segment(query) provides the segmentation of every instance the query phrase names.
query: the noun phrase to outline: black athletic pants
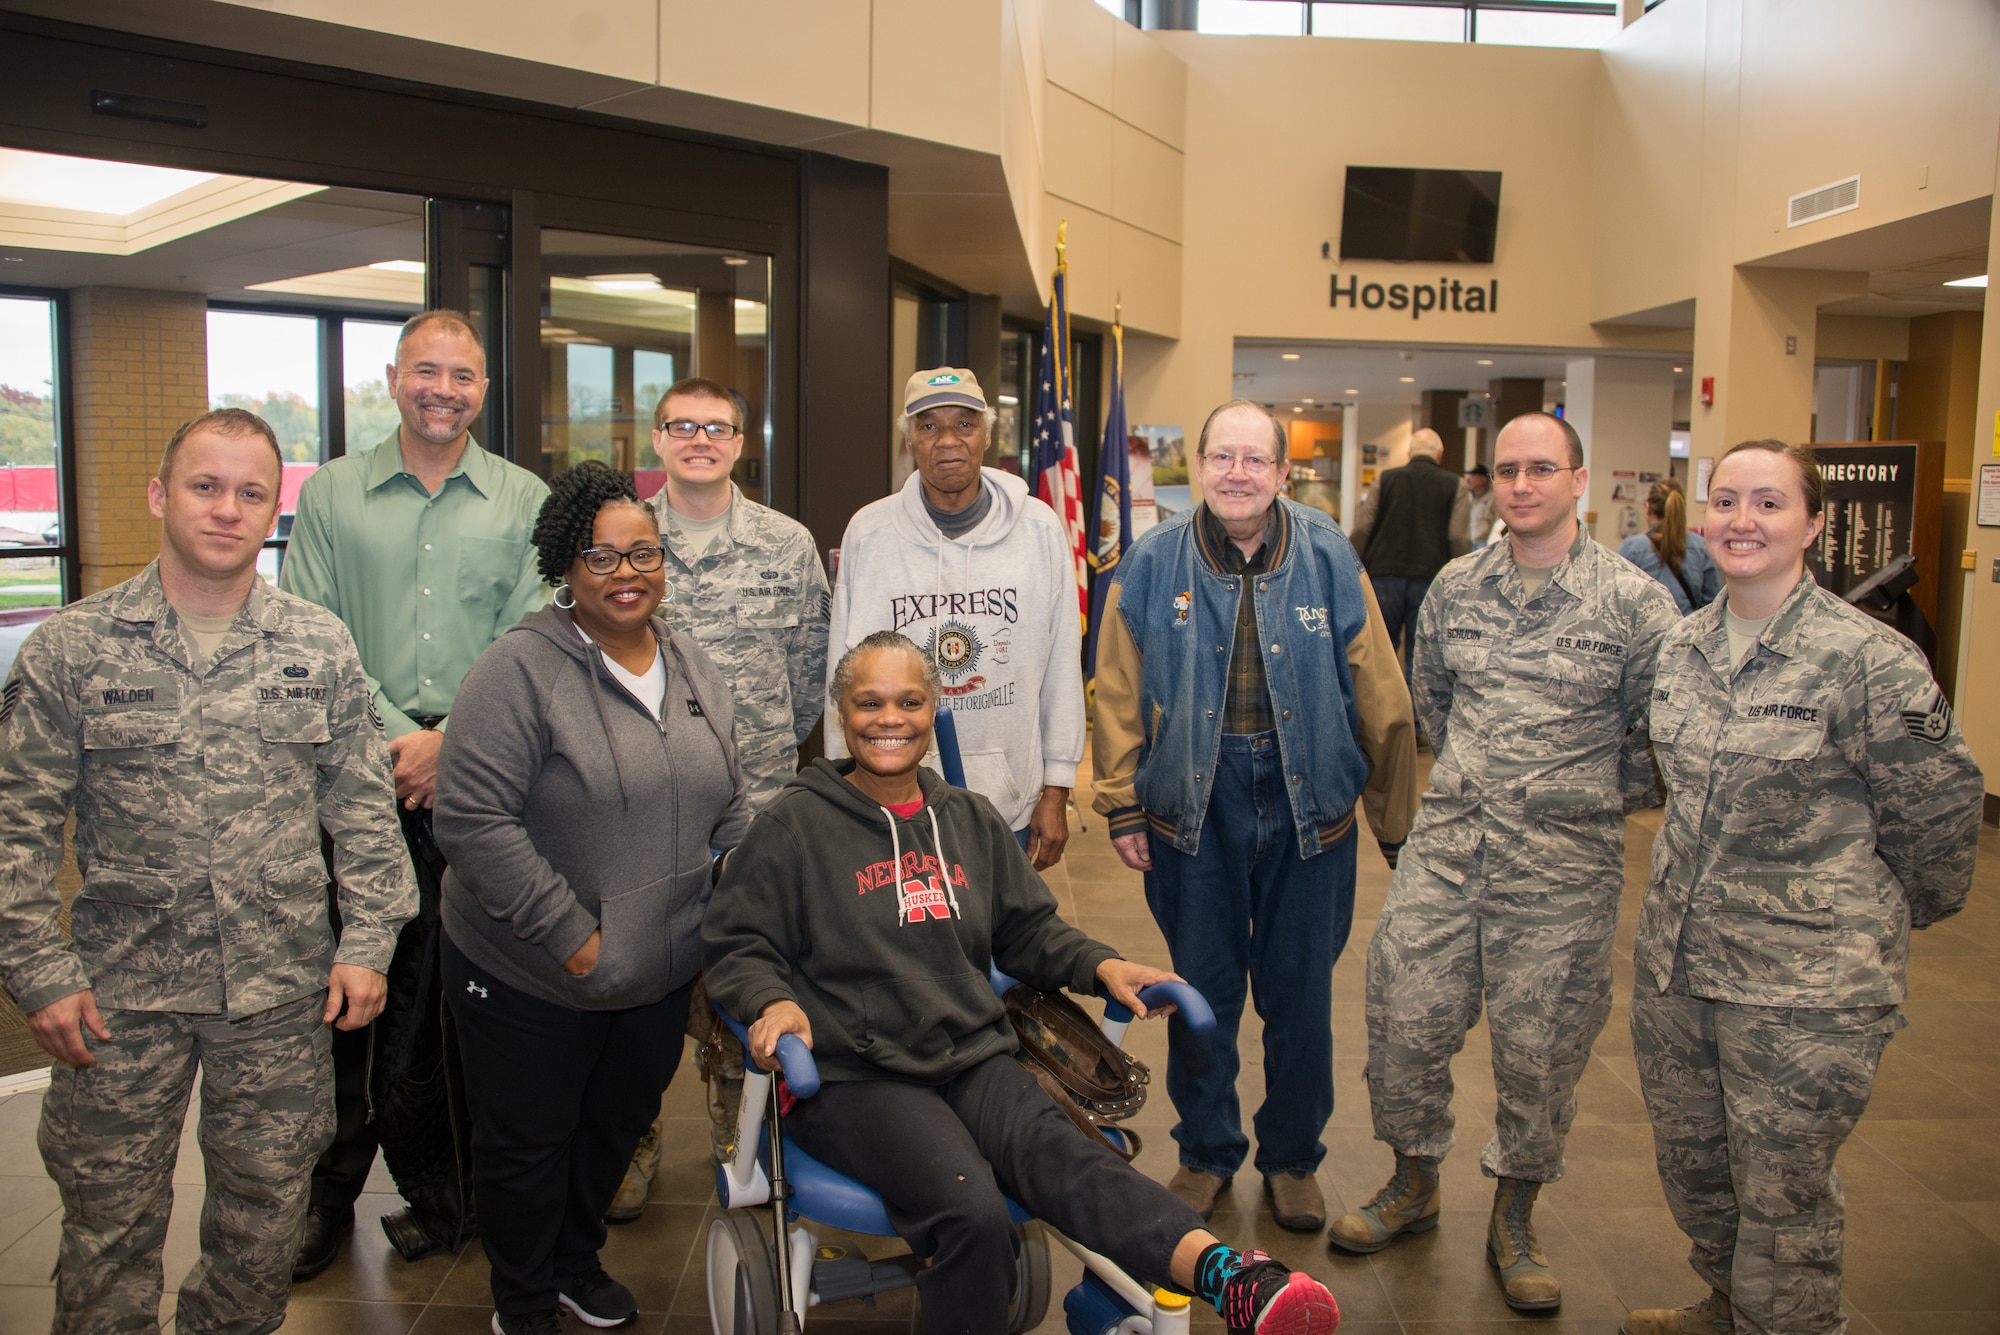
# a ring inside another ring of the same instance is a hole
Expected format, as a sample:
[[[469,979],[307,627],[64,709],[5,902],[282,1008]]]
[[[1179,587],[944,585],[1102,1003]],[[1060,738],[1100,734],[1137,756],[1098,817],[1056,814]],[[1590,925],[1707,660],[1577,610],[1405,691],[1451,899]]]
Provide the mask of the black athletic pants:
[[[496,1310],[509,1318],[556,1307],[559,1287],[594,1270],[606,1235],[605,1216],[641,1139],[655,1118],[682,1051],[692,982],[651,1005],[603,1012],[573,1010],[512,989],[471,963],[447,936],[443,940],[443,985],[455,1024],[472,1124],[472,1175]]]
[[[1015,1058],[1001,1055],[982,1062],[942,1085],[928,1086],[890,1079],[827,1082],[813,1099],[798,1102],[784,1120],[794,1140],[811,1155],[879,1191],[897,1233],[930,1264],[917,1280],[924,1335],[1002,1335],[1014,1278],[1013,1229],[1003,1195],[1074,1240],[1112,1259],[1143,1285],[1168,1285],[1171,1256],[1183,1237],[1205,1226],[1190,1206],[1122,1160],[1107,1144],[1082,1135]]]

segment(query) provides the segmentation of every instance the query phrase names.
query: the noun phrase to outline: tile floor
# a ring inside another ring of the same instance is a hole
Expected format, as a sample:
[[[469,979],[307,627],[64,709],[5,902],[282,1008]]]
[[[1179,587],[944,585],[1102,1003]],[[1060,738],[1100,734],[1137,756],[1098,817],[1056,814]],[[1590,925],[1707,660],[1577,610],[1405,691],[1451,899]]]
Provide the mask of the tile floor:
[[[1689,1302],[1700,1295],[1657,1184],[1626,1023],[1631,930],[1658,813],[1631,820],[1617,1002],[1582,1087],[1580,1114],[1568,1146],[1569,1176],[1545,1191],[1537,1228],[1566,1293],[1563,1309],[1550,1319],[1518,1319],[1501,1302],[1482,1248],[1490,1189],[1476,1166],[1494,1107],[1485,1028],[1474,1029],[1455,1068],[1463,1141],[1446,1165],[1446,1215],[1439,1229],[1370,1258],[1330,1257],[1317,1236],[1282,1233],[1263,1213],[1255,1175],[1239,1176],[1212,1225],[1227,1242],[1261,1246],[1327,1280],[1340,1300],[1347,1335],[1453,1335],[1533,1330],[1611,1335],[1627,1308]],[[1870,1110],[1839,1160],[1849,1206],[1846,1295],[1856,1335],[1962,1335],[2000,1331],[2000,837],[1987,830],[1972,901],[1962,915],[1914,938],[1908,1029],[1889,1046]],[[360,1207],[355,1243],[331,1270],[296,1289],[286,1330],[370,1335],[477,1335],[489,1321],[486,1263],[477,1246],[410,1265],[393,1257],[375,1219],[399,1204],[380,1166]],[[666,1096],[668,1157],[643,1220],[613,1230],[603,1259],[634,1290],[644,1312],[633,1330],[688,1335],[708,1329],[701,1244],[714,1209],[699,1081],[685,1066]],[[1390,876],[1364,838],[1354,937],[1334,976],[1337,1108],[1325,1138],[1330,1151],[1319,1175],[1333,1210],[1364,1202],[1389,1172],[1391,1153],[1372,1139],[1361,1073],[1365,1055],[1362,1004],[1365,947]],[[59,1215],[33,1143],[40,1095],[23,1093],[0,1102],[0,1332],[46,1329]],[[1095,817],[1049,880],[1070,919],[1137,959],[1166,965],[1165,947],[1144,906],[1139,878],[1117,862]],[[183,1139],[166,1265],[168,1321],[175,1288],[193,1261],[203,1176],[192,1134]],[[851,1303],[814,1311],[807,1327],[847,1335],[913,1330],[913,1306],[906,1291],[870,1309]],[[1163,1181],[1174,1165],[1171,1106],[1159,1089],[1136,1123],[1147,1139],[1140,1166]],[[1058,1249],[1047,1333],[1063,1330],[1060,1297],[1078,1277],[1078,1266]],[[1242,1094],[1252,1107],[1262,1085],[1254,1021],[1245,1025]],[[1135,1025],[1133,1048],[1160,1073],[1165,1059],[1164,1029]],[[876,1256],[900,1245],[869,1240]]]

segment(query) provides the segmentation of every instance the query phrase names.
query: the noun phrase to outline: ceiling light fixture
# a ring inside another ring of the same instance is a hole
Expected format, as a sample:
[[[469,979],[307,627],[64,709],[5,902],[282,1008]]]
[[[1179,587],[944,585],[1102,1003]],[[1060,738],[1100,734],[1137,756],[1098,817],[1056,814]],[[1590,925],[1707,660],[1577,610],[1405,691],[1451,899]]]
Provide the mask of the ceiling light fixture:
[[[1282,353],[1280,359],[1288,361],[1296,361],[1300,359],[1301,354],[1297,353]]]
[[[1488,366],[1494,365],[1493,359],[1477,359],[1475,365]]]
[[[1303,407],[1294,406],[1291,411],[1295,413],[1301,413],[1304,411]]]
[[[1350,388],[1343,391],[1345,395],[1356,396],[1361,392],[1357,389]]]
[[[0,199],[33,206],[122,216],[136,213],[193,187],[217,179],[214,175],[152,166],[9,149],[0,150]]]
[[[659,289],[662,285],[656,275],[648,273],[587,275],[587,281],[600,288],[610,291],[647,291]]]
[[[392,260],[373,263],[367,266],[369,269],[387,272],[421,274],[425,272],[425,266],[422,262],[405,260]]]
[[[1415,377],[1407,376],[1399,377],[1399,383],[1415,383]]]
[[[747,258],[739,256],[729,255],[723,257],[723,264],[730,266],[735,267],[748,265],[750,261]]]
[[[1672,367],[1674,374],[1679,374],[1684,373],[1684,367],[1678,366]]]
[[[1313,405],[1316,401],[1312,398],[1302,398],[1301,403],[1308,405]]]
[[[1985,289],[1988,285],[1988,275],[1982,274],[1960,279],[1947,281],[1942,285],[1950,287],[1977,288]]]

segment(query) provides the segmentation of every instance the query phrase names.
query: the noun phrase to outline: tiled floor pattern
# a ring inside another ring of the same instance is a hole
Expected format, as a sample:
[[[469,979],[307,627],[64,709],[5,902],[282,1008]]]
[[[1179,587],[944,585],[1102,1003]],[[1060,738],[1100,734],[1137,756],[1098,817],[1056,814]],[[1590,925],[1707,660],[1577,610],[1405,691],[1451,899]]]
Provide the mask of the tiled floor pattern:
[[[1318,1237],[1282,1233],[1263,1212],[1255,1174],[1239,1175],[1212,1225],[1227,1242],[1261,1246],[1327,1280],[1341,1303],[1347,1335],[1453,1335],[1533,1330],[1611,1335],[1627,1308],[1688,1302],[1700,1295],[1658,1187],[1628,1034],[1629,946],[1657,812],[1631,820],[1615,1009],[1585,1077],[1564,1180],[1546,1189],[1536,1225],[1566,1292],[1562,1310],[1549,1319],[1518,1319],[1501,1302],[1482,1248],[1490,1189],[1476,1166],[1494,1108],[1486,1032],[1475,1028],[1455,1069],[1463,1140],[1444,1168],[1447,1213],[1439,1229],[1370,1258],[1330,1257]],[[1986,831],[1973,900],[1962,915],[1914,938],[1909,1028],[1890,1044],[1870,1110],[1839,1160],[1849,1206],[1846,1295],[1856,1335],[1964,1335],[2000,1331],[2000,838]],[[296,1289],[286,1330],[301,1335],[476,1335],[489,1321],[486,1264],[477,1246],[410,1265],[393,1257],[375,1219],[399,1204],[379,1165],[351,1246],[331,1270]],[[634,1330],[690,1335],[707,1330],[702,1243],[714,1210],[699,1081],[686,1066],[666,1096],[668,1159],[642,1221],[613,1230],[603,1259],[635,1291],[644,1312]],[[1337,1109],[1325,1137],[1330,1151],[1319,1175],[1333,1211],[1364,1202],[1387,1175],[1392,1156],[1371,1137],[1364,1084],[1363,973],[1366,943],[1390,879],[1378,855],[1364,839],[1354,937],[1334,976]],[[33,1143],[40,1096],[22,1093],[0,1103],[0,1332],[46,1330],[59,1212]],[[1163,942],[1144,908],[1139,877],[1118,864],[1095,817],[1049,880],[1070,919],[1139,960],[1166,964]],[[176,1209],[167,1249],[165,1317],[192,1259],[203,1185],[199,1154],[190,1129],[176,1171]],[[813,1311],[807,1328],[846,1335],[913,1330],[911,1295],[903,1292],[870,1309],[852,1303]],[[1171,1108],[1159,1087],[1137,1124],[1147,1138],[1140,1166],[1163,1181],[1174,1164]],[[1254,1021],[1244,1028],[1242,1097],[1252,1107],[1262,1088]],[[1047,1333],[1062,1330],[1061,1296],[1078,1276],[1078,1265],[1058,1250]],[[1132,1046],[1158,1073],[1164,1069],[1164,1030],[1140,1024]],[[869,1240],[876,1256],[899,1245]]]

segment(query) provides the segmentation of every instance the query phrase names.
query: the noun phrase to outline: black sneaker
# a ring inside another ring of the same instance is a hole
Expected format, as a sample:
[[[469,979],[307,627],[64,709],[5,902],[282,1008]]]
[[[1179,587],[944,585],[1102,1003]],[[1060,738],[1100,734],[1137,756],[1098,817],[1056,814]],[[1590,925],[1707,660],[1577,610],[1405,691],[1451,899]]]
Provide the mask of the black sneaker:
[[[558,1309],[551,1308],[514,1316],[506,1316],[496,1311],[491,1322],[492,1335],[561,1335],[561,1323]]]
[[[562,1282],[559,1300],[579,1320],[593,1327],[606,1328],[621,1326],[634,1318],[638,1310],[636,1301],[629,1289],[609,1276],[600,1265],[591,1272]]]

